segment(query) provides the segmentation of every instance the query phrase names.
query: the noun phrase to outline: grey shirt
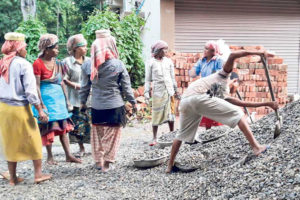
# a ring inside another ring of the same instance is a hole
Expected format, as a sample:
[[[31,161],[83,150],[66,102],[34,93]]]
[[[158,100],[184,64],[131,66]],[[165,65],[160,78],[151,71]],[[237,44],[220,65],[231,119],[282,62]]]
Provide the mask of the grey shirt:
[[[6,103],[10,105],[19,106],[23,106],[29,104],[36,105],[40,104],[40,101],[37,92],[36,84],[36,80],[33,71],[33,67],[28,61],[23,58],[16,56],[12,61],[10,65],[9,72],[9,84],[0,76],[0,101]]]
[[[66,58],[62,61],[66,64],[67,70],[66,74],[64,78],[65,79],[77,84],[80,85],[81,81],[82,65],[83,64],[78,63],[74,57],[72,56],[70,56]],[[68,85],[67,86],[68,97],[71,104],[76,107],[80,107],[79,90],[77,90],[74,88]],[[83,62],[87,62],[91,58],[85,57]]]
[[[82,104],[86,104],[87,99],[92,86],[92,98],[91,107],[98,110],[111,109],[120,107],[124,105],[124,100],[128,101],[132,104],[136,104],[131,86],[130,78],[128,73],[124,65],[120,60],[116,59],[112,59],[107,61],[100,66],[98,70],[98,76],[92,81],[88,81],[82,82],[82,86],[80,92],[80,99]],[[85,65],[87,66],[83,66],[83,71],[87,72],[82,74],[82,79],[88,80],[90,72],[88,70],[84,70],[84,68],[89,66]]]

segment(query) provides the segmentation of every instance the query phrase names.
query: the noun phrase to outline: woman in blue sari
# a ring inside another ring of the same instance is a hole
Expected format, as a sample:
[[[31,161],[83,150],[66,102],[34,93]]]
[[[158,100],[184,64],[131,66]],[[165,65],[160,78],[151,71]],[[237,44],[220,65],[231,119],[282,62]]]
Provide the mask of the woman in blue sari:
[[[34,73],[36,77],[38,93],[41,101],[42,107],[49,115],[49,120],[47,124],[39,123],[40,132],[42,137],[42,143],[46,147],[48,155],[47,160],[47,164],[56,164],[52,154],[52,144],[54,141],[54,136],[59,136],[66,155],[66,162],[72,162],[81,163],[81,161],[73,156],[70,151],[67,133],[73,130],[73,124],[70,118],[72,114],[68,112],[68,100],[66,95],[66,91],[63,79],[65,72],[64,64],[56,59],[59,52],[58,49],[58,39],[56,35],[52,34],[46,34],[41,36],[39,43],[39,49],[40,51],[39,58],[33,63]],[[36,111],[33,107],[33,112],[36,113]]]

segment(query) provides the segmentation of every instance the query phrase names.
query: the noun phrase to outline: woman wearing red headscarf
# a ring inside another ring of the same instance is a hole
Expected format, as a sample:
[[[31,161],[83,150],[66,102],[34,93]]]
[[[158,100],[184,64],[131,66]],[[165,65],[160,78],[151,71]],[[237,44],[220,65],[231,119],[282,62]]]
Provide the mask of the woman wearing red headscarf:
[[[195,66],[190,70],[190,75],[191,77],[195,77],[201,75],[202,78],[210,75],[221,69],[223,65],[223,61],[220,56],[220,50],[219,46],[217,42],[210,40],[212,41],[208,41],[205,45],[203,58],[199,59]],[[213,126],[218,126],[223,125],[220,123],[205,117],[203,117],[200,123],[200,126],[207,128],[205,129],[209,129]]]
[[[26,50],[25,35],[18,33],[7,33],[5,36],[5,42],[3,45],[1,50],[4,55],[3,59],[0,60],[0,153],[2,153],[7,161],[10,176],[9,185],[16,185],[24,179],[17,177],[16,172],[17,161],[33,160],[35,177],[34,175],[35,184],[50,179],[52,175],[46,175],[41,173],[42,157],[42,144],[38,126],[36,121],[34,118],[29,104],[33,105],[38,110],[39,121],[45,124],[48,120],[47,116],[43,111],[37,92],[35,80],[31,64],[25,60]]]
[[[144,95],[147,100],[150,98],[150,85],[152,81],[152,121],[153,137],[153,141],[148,145],[152,146],[157,144],[157,138],[158,126],[164,123],[168,123],[170,131],[174,131],[175,111],[175,96],[177,96],[177,84],[175,80],[174,66],[172,60],[166,57],[168,46],[166,42],[159,40],[153,45],[151,49],[152,53],[152,58],[148,60],[146,64],[145,83],[145,95]]]
[[[96,33],[96,38],[91,47],[91,72],[83,73],[81,78],[86,79],[89,73],[91,80],[82,85],[80,92],[80,97],[82,108],[86,107],[86,103],[91,89],[92,88],[91,116],[92,120],[91,142],[92,150],[92,154],[96,165],[95,167],[103,172],[107,172],[110,168],[110,164],[114,162],[117,151],[120,143],[121,129],[122,125],[124,127],[126,123],[124,100],[130,101],[136,111],[136,102],[134,98],[129,75],[122,61],[118,59],[118,53],[115,38],[111,35],[109,30],[98,30]]]

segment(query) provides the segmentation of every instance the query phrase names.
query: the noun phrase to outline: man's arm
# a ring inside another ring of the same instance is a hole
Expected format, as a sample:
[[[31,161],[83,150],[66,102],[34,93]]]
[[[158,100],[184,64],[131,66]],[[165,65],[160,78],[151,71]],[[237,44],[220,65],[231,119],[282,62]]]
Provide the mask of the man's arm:
[[[248,102],[237,99],[235,98],[229,97],[225,99],[227,101],[232,104],[243,107],[258,107],[267,106],[275,110],[278,109],[278,103],[276,102]]]
[[[269,52],[261,50],[254,51],[250,51],[242,50],[240,51],[236,51],[231,53],[223,67],[224,71],[228,73],[231,73],[234,64],[234,60],[238,58],[247,56],[252,55],[258,55],[260,56],[271,57],[275,55],[269,53]]]

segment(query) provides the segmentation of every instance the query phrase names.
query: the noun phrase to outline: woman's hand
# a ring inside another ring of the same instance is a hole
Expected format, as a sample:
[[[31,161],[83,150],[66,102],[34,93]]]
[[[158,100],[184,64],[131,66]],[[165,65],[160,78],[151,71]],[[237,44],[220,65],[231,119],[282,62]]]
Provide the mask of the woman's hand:
[[[48,115],[42,110],[39,110],[39,116],[38,120],[43,123],[47,123],[49,119]]]
[[[80,90],[81,86],[80,84],[74,83],[74,89],[76,90]]]
[[[81,112],[85,112],[87,109],[87,108],[86,104],[81,104],[80,109]]]

